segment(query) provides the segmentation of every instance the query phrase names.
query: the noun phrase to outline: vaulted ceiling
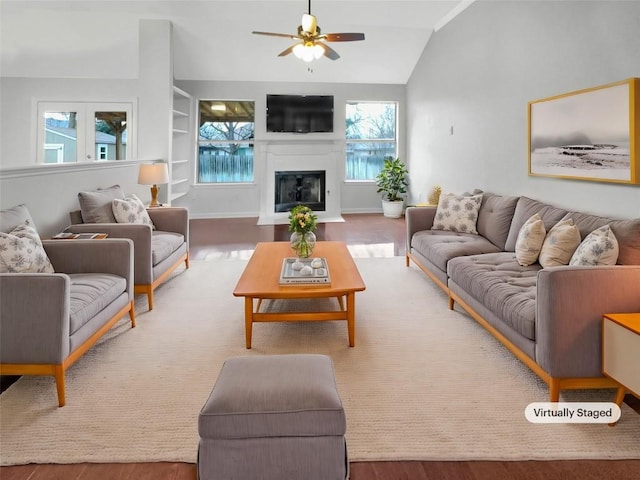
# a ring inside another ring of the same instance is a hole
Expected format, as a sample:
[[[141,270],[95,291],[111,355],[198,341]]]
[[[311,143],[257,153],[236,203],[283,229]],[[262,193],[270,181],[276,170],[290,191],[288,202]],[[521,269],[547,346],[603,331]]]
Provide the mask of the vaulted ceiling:
[[[3,0],[0,4],[0,31],[1,75],[15,77],[136,78],[138,74],[138,23],[140,19],[167,19],[173,23],[174,72],[175,79],[235,81],[304,81],[350,83],[406,83],[431,34],[474,1],[446,0],[339,0],[314,0],[311,9],[324,33],[341,32],[364,32],[366,41],[330,43],[342,58],[333,61],[323,57],[308,64],[291,55],[280,57],[276,55],[295,42],[286,38],[251,35],[254,30],[294,34],[308,8],[307,0],[284,1],[276,0],[169,0],[70,0]]]

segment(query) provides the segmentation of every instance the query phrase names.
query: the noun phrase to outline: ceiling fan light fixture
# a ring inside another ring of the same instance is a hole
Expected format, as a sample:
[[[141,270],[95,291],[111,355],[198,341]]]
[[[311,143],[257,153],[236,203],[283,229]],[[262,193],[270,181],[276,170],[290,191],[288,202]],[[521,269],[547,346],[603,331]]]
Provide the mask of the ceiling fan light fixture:
[[[304,44],[302,43],[298,44],[293,48],[293,52],[296,57],[306,62],[310,62],[321,57],[324,53],[324,49],[319,45],[309,42]]]
[[[316,44],[312,47],[313,49],[314,58],[317,59],[321,58],[324,55],[325,51],[324,47],[323,46],[319,44]]]

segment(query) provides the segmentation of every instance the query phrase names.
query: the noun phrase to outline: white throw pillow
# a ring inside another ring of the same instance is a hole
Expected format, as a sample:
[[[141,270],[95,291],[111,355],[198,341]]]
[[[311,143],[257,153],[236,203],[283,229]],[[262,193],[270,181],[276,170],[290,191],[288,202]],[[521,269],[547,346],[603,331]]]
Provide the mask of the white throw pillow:
[[[114,199],[112,203],[112,208],[115,219],[119,223],[146,224],[155,228],[143,203],[135,194],[131,194],[124,199]]]
[[[567,219],[559,222],[551,228],[544,240],[539,257],[539,262],[543,268],[556,266],[567,265],[576,249],[579,245],[581,241],[580,233],[578,228],[574,223],[572,219]]]
[[[54,269],[49,259],[46,254],[39,236],[34,228],[29,225],[24,224],[17,227],[9,233],[4,233],[0,232],[0,273],[54,273]]]
[[[482,202],[483,194],[467,196],[451,194],[445,194],[440,196],[432,228],[432,230],[442,230],[465,233],[477,234],[476,225],[478,217],[478,212]]]
[[[619,245],[609,225],[605,225],[589,233],[578,247],[572,256],[569,265],[586,266],[615,265],[619,254]]]
[[[529,266],[536,262],[539,256],[546,234],[546,230],[540,214],[535,214],[529,218],[521,228],[518,235],[515,248],[516,259],[521,266]]]

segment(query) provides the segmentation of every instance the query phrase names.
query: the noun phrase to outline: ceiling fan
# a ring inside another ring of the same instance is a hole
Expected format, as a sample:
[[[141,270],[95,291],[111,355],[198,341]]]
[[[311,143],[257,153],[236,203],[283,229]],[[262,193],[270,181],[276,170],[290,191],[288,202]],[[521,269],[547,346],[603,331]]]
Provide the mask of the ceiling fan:
[[[334,33],[322,34],[320,28],[317,24],[317,20],[315,16],[311,14],[311,0],[308,0],[308,13],[303,14],[301,24],[297,28],[297,34],[288,34],[254,31],[253,34],[282,37],[299,41],[281,52],[278,56],[282,57],[292,53],[303,60],[308,62],[319,58],[323,55],[332,60],[336,60],[341,57],[337,52],[323,42],[334,42],[359,41],[365,39],[364,33]]]

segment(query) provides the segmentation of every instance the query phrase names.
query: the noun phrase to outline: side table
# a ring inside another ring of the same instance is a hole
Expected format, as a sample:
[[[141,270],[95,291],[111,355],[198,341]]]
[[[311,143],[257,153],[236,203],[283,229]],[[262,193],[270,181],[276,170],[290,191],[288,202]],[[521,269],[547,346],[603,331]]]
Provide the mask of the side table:
[[[626,390],[640,398],[640,313],[621,313],[619,314],[605,314],[603,318],[602,343],[603,367],[603,374],[619,383],[615,401],[618,406],[622,404]]]

